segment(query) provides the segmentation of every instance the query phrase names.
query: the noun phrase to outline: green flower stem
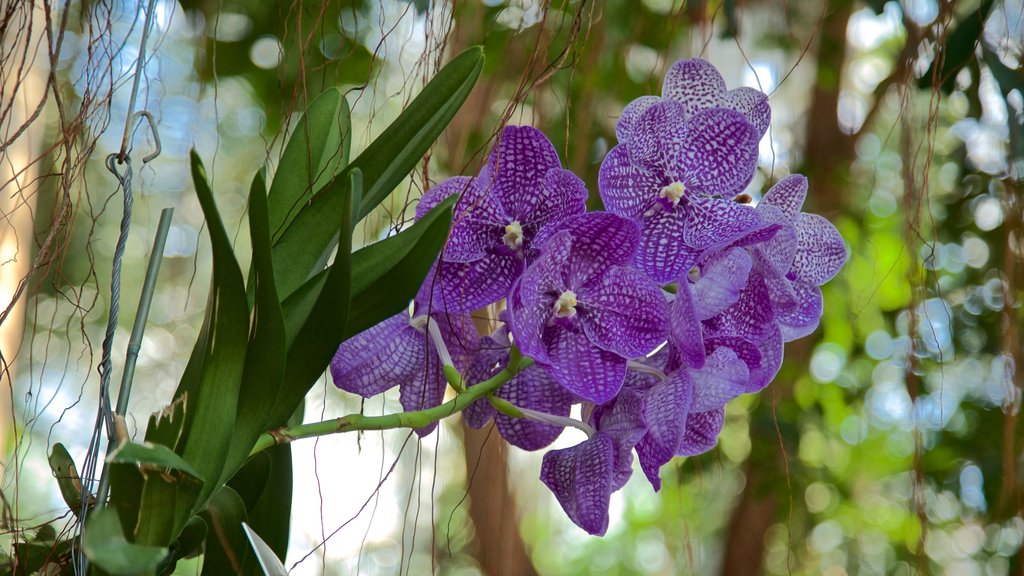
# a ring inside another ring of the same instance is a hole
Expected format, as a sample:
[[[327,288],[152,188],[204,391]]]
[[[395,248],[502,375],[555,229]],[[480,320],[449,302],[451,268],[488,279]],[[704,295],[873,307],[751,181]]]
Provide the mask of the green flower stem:
[[[353,414],[335,419],[289,427],[284,427],[262,434],[251,451],[250,457],[270,447],[300,439],[361,430],[379,430],[403,428],[421,428],[461,411],[477,400],[497,389],[533,363],[532,359],[514,354],[507,368],[490,379],[458,394],[455,398],[438,406],[422,410],[377,416],[367,416],[360,414]]]

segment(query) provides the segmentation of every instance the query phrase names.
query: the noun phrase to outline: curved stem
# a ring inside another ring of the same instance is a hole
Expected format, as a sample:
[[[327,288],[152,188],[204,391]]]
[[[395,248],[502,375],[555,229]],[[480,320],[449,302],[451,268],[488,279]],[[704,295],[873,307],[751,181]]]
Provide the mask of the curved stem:
[[[400,428],[421,428],[461,411],[477,400],[489,394],[511,379],[523,369],[531,365],[534,361],[529,358],[514,355],[507,368],[490,379],[471,387],[451,400],[442,404],[428,409],[377,416],[367,416],[360,414],[353,414],[330,420],[279,428],[261,435],[249,455],[250,457],[270,447],[300,439],[361,430],[380,430]]]
[[[656,377],[660,382],[667,378],[666,374],[661,370],[655,367],[633,360],[627,360],[627,369],[634,370],[634,371],[652,375]]]

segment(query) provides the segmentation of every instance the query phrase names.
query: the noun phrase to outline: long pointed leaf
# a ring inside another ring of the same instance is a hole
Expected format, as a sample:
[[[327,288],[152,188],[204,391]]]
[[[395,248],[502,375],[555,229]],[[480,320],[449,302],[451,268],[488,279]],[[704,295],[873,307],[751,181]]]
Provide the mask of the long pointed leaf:
[[[271,237],[276,240],[298,212],[304,203],[315,195],[348,164],[351,139],[350,110],[343,92],[338,87],[330,87],[315,98],[297,124],[284,150],[268,194],[268,220]]]
[[[242,573],[242,567],[246,557],[250,553],[248,543],[241,526],[247,519],[246,509],[242,500],[231,488],[225,486],[219,489],[209,501],[208,506],[200,515],[208,526],[202,573],[203,576],[223,576]]]
[[[409,106],[351,165],[304,206],[274,245],[274,262],[277,273],[279,294],[284,300],[310,278],[318,274],[338,241],[336,217],[348,192],[348,173],[357,168],[362,170],[365,188],[362,201],[356,213],[355,222],[360,221],[393,191],[429,149],[460,108],[476,83],[483,65],[483,50],[477,46],[466,51],[444,67]]]
[[[317,378],[322,374],[343,337],[349,311],[351,239],[351,232],[354,226],[353,215],[362,193],[362,172],[356,169],[348,173],[350,181],[349,191],[341,205],[340,222],[336,223],[341,240],[337,253],[311,311],[288,348],[286,365],[288,377],[280,386],[271,413],[271,425],[282,424],[295,410]]]
[[[234,434],[221,478],[226,481],[244,461],[259,435],[266,430],[268,423],[268,412],[272,409],[277,392],[281,385],[285,364],[285,326],[276,288],[272,258],[268,200],[262,175],[258,173],[252,184],[249,201],[249,226],[253,249],[252,269],[255,292],[252,327],[249,338],[243,374],[244,391],[239,394]]]
[[[352,288],[351,309],[344,338],[350,337],[401,311],[414,298],[442,247],[447,240],[455,197],[451,197],[440,204],[408,229],[393,237],[366,247],[353,254],[352,271],[353,283]]]
[[[180,454],[208,481],[204,485],[194,508],[198,509],[216,488],[225,463],[235,425],[235,417],[245,360],[249,323],[249,315],[242,273],[235,258],[229,238],[218,211],[200,159],[194,149],[191,155],[192,175],[197,194],[207,223],[213,254],[213,277],[204,323],[188,366],[176,393],[176,398],[187,394],[189,406],[185,409],[185,425],[180,442]]]

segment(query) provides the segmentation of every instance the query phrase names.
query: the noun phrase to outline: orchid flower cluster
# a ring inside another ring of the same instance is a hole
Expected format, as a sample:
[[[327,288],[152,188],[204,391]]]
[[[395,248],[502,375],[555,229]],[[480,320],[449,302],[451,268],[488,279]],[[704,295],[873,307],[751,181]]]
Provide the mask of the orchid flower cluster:
[[[718,70],[701,58],[675,62],[665,77],[662,96],[644,96],[626,105],[615,129],[619,143],[607,154],[599,171],[599,193],[607,211],[587,212],[585,182],[563,167],[553,146],[541,132],[529,126],[506,126],[478,176],[449,178],[425,193],[417,208],[418,218],[449,196],[458,195],[450,238],[410,309],[342,343],[330,367],[335,384],[366,398],[398,385],[403,409],[413,411],[440,405],[449,383],[458,391],[488,381],[521,355],[534,361],[492,393],[463,412],[469,426],[480,428],[492,420],[506,441],[527,451],[545,448],[570,424],[586,432],[588,439],[573,447],[546,452],[540,475],[572,521],[591,534],[602,535],[608,527],[610,495],[624,486],[632,472],[633,452],[655,490],[660,489],[660,468],[677,456],[698,455],[713,448],[724,423],[725,405],[736,396],[765,389],[782,365],[784,343],[812,333],[822,316],[822,285],[836,275],[847,257],[843,238],[826,218],[801,212],[808,181],[798,174],[781,179],[754,207],[743,192],[756,174],[759,142],[770,124],[768,96],[751,88],[728,89]],[[496,332],[480,338],[468,314],[502,301],[506,304]],[[569,418],[573,404],[582,404],[582,421]],[[433,425],[416,430],[422,437]]]

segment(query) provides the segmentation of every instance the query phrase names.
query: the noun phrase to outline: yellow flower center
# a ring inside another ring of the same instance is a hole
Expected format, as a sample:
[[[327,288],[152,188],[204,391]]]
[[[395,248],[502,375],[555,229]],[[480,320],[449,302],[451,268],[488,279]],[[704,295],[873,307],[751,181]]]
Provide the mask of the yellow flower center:
[[[503,237],[503,241],[506,246],[513,250],[518,250],[522,248],[523,240],[523,232],[521,224],[516,220],[514,220],[505,226],[505,233]]]
[[[577,299],[574,292],[570,290],[566,290],[560,294],[554,306],[555,310],[554,316],[557,318],[573,318],[576,314]]]
[[[678,204],[685,191],[685,187],[683,183],[679,182],[672,182],[672,183],[663,187],[658,194],[658,199],[665,199],[669,201],[673,207]]]

